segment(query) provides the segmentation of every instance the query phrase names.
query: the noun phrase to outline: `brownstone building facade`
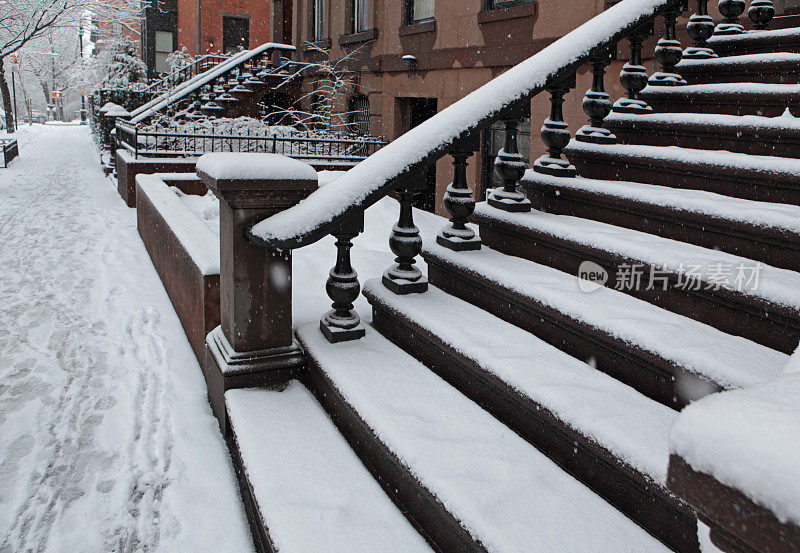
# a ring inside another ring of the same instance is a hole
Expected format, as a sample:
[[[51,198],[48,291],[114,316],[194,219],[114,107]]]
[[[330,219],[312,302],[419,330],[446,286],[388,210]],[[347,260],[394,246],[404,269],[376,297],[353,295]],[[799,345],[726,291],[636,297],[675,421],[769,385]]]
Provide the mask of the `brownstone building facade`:
[[[528,0],[278,0],[273,3],[273,34],[275,40],[292,41],[307,60],[319,55],[309,47],[309,43],[330,50],[332,59],[350,55],[357,74],[357,82],[347,100],[351,106],[363,106],[370,133],[393,139],[476,89],[510,67],[529,57],[606,8],[603,0],[569,0],[562,2],[540,2]],[[482,190],[492,182],[491,164],[502,140],[500,127],[484,136],[480,150],[469,161],[469,178]],[[522,123],[521,149],[535,157],[542,151],[538,130],[549,111],[548,99],[542,95],[533,102],[530,120]],[[585,117],[580,106],[583,92],[590,84],[589,68],[584,68],[578,79],[577,91],[569,95],[565,109],[571,125],[583,125]],[[435,196],[439,204],[453,173],[448,158],[437,163]],[[623,92],[615,75],[621,61],[609,68],[608,89],[614,96]],[[533,138],[527,140],[532,128]]]

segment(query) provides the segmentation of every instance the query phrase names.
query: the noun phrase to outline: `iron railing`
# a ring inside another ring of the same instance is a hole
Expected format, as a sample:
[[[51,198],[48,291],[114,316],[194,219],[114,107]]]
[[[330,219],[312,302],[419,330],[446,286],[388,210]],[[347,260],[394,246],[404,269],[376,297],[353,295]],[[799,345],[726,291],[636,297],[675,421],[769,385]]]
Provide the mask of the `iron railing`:
[[[2,154],[3,168],[8,167],[8,165],[13,159],[19,155],[18,144],[17,139],[0,139],[0,148],[2,148]]]
[[[155,95],[172,88],[216,66],[230,58],[230,55],[216,54],[207,54],[160,78],[151,83],[144,91]]]
[[[147,128],[119,119],[116,124],[116,133],[120,148],[124,148],[135,157],[195,157],[210,152],[276,153],[297,159],[320,160],[336,162],[358,162],[368,157],[386,145],[387,141],[380,137],[364,137],[340,133],[322,135],[322,133],[313,131],[298,131],[289,135],[243,133],[239,134],[214,132],[205,130],[191,131],[178,131],[164,128],[158,129]]]

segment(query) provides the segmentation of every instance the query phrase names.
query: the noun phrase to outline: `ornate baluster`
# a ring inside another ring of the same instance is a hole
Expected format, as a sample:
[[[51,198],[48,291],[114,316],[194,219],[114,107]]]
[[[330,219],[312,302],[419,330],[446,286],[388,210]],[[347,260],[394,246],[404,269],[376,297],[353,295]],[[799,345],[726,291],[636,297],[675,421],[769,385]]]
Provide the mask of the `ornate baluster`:
[[[697,13],[693,14],[687,24],[687,32],[694,42],[694,46],[686,48],[683,53],[683,59],[705,59],[717,57],[713,50],[707,46],[707,39],[711,37],[714,31],[714,26],[713,19],[708,15],[707,8],[707,0],[698,0],[698,8]]]
[[[467,220],[474,210],[475,204],[473,193],[468,184],[466,171],[468,158],[473,154],[472,150],[466,148],[462,150],[455,150],[452,154],[454,170],[453,182],[449,185],[443,200],[444,207],[451,216],[449,225],[444,228],[437,236],[436,241],[441,245],[455,251],[478,250],[481,246],[480,238],[476,236],[474,230],[466,226]]]
[[[611,63],[611,49],[602,49],[594,54],[590,61],[593,71],[593,78],[592,87],[587,90],[582,103],[584,112],[590,119],[590,123],[580,128],[575,135],[577,141],[590,143],[611,144],[616,142],[616,136],[610,131],[603,127],[603,120],[611,112],[612,106],[609,94],[604,91],[604,82],[605,68]]]
[[[341,224],[332,234],[336,239],[337,256],[335,266],[330,270],[326,285],[326,291],[332,302],[332,309],[323,316],[320,321],[320,329],[329,342],[334,343],[362,338],[365,334],[365,329],[353,307],[353,302],[358,298],[360,287],[357,274],[351,265],[350,251],[352,247],[352,241],[363,229],[363,211]]]
[[[713,34],[716,36],[725,35],[741,34],[745,31],[742,26],[738,21],[739,16],[744,12],[746,5],[745,0],[719,0],[718,7],[725,20],[716,26]]]
[[[573,73],[570,77],[547,85],[546,89],[551,94],[551,115],[545,120],[541,130],[541,136],[549,155],[543,155],[536,160],[533,165],[533,170],[539,173],[557,176],[571,177],[576,175],[575,167],[561,157],[563,149],[569,144],[570,136],[567,123],[563,120],[563,108],[564,96],[570,89],[575,87],[575,74]]]
[[[651,75],[647,83],[651,85],[659,85],[674,86],[685,85],[686,81],[675,71],[675,66],[682,58],[683,53],[680,42],[676,38],[676,21],[683,8],[676,6],[665,11],[663,15],[665,24],[665,36],[658,41],[654,54],[656,59],[660,63],[662,70]]]
[[[612,110],[619,113],[647,113],[652,112],[652,108],[639,96],[641,91],[648,85],[647,69],[642,65],[641,53],[644,40],[653,33],[652,21],[650,24],[635,29],[629,38],[630,44],[630,60],[624,65],[620,75],[620,82],[626,90],[628,97],[617,100]]]
[[[772,0],[751,0],[751,4],[748,10],[748,17],[753,23],[755,29],[762,30],[767,29],[769,22],[773,19],[775,11]]]
[[[420,254],[422,247],[422,241],[419,230],[414,224],[412,207],[413,193],[413,187],[405,186],[399,190],[400,215],[398,221],[393,227],[389,242],[391,251],[396,255],[395,264],[384,272],[382,279],[383,284],[390,290],[396,294],[422,293],[428,289],[428,280],[415,265],[415,257]]]
[[[492,190],[487,200],[488,204],[499,209],[512,212],[526,212],[531,210],[531,203],[523,191],[519,189],[518,183],[524,174],[526,167],[523,157],[518,151],[517,136],[517,128],[518,122],[516,118],[508,118],[504,120],[505,130],[505,145],[498,153],[494,163],[494,170],[503,181],[503,186]]]

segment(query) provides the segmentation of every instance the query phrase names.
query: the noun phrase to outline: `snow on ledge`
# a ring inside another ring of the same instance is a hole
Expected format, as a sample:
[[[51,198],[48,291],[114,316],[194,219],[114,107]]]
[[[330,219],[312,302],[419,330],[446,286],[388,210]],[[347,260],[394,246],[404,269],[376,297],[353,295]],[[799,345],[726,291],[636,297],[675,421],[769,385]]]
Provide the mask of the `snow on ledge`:
[[[220,271],[220,254],[219,237],[187,207],[158,175],[151,175],[141,174],[136,176],[136,182],[188,253],[203,275],[218,275]]]
[[[364,203],[380,188],[434,151],[447,146],[463,133],[474,128],[478,121],[490,118],[507,106],[533,92],[544,87],[548,80],[561,70],[588,54],[591,49],[607,42],[617,33],[668,4],[668,0],[623,0],[539,52],[443,110],[421,125],[409,131],[357,165],[340,178],[315,192],[297,205],[255,225],[252,234],[267,241],[285,241],[294,240],[328,224],[353,206],[369,207]]]
[[[795,370],[800,358],[800,353],[796,352],[783,373],[772,381],[747,388],[707,396],[685,408],[678,417],[671,430],[670,441],[670,452],[679,455],[695,470],[712,476],[721,483],[738,490],[757,504],[769,509],[784,523],[800,524],[800,442],[796,438],[800,420],[800,373]]]
[[[202,172],[215,179],[245,180],[317,180],[317,172],[307,163],[278,154],[266,153],[248,153],[218,152],[203,154],[197,162],[196,168],[198,172]]]

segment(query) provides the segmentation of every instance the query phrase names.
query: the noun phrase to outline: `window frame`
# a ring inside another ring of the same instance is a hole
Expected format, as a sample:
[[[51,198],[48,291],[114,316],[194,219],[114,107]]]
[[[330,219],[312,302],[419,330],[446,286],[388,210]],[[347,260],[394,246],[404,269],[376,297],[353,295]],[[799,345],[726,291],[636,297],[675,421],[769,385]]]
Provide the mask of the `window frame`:
[[[326,23],[327,12],[325,4],[326,0],[311,0],[311,13],[310,24],[311,22],[310,34],[311,42],[315,43],[324,41],[328,38],[327,34]]]
[[[484,5],[484,10],[487,11],[497,10],[512,7],[529,4],[535,3],[537,0],[485,0]]]
[[[356,34],[370,30],[369,29],[369,0],[353,0],[352,5],[352,23],[351,30],[352,34]],[[359,25],[361,17],[363,17],[363,26]]]
[[[434,10],[434,15],[419,19],[414,19],[414,11],[415,5],[418,0],[404,0],[404,21],[405,25],[413,25],[433,21],[435,20],[435,10],[436,0],[431,0]]]
[[[154,55],[153,66],[153,71],[156,73],[169,73],[170,69],[168,65],[166,65],[166,58],[175,51],[175,42],[176,34],[172,31],[160,29],[154,30],[153,39],[153,51]],[[159,50],[159,34],[170,34],[170,47],[168,51]],[[165,64],[161,70],[159,70],[159,55],[163,56],[163,63]]]

